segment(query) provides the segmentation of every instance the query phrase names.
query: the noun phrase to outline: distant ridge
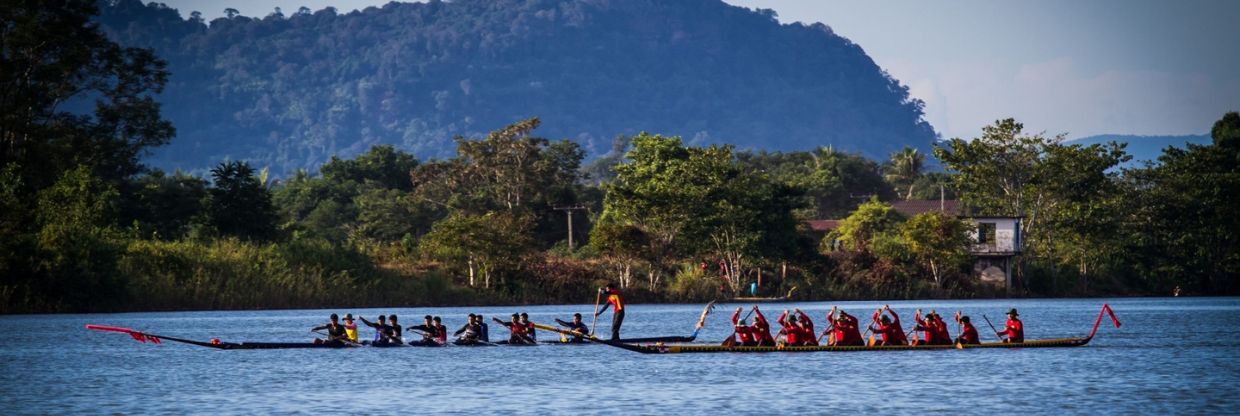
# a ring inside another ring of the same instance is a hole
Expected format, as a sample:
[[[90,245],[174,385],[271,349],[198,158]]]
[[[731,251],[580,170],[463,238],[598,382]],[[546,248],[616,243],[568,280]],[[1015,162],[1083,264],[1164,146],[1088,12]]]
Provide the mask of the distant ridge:
[[[607,152],[615,136],[646,132],[681,136],[691,145],[730,143],[740,148],[778,151],[807,150],[827,145],[881,159],[907,144],[927,151],[937,134],[923,118],[923,103],[909,96],[907,87],[892,78],[857,45],[822,24],[779,24],[773,11],[745,9],[714,0],[473,0],[392,3],[351,13],[323,10],[241,10],[209,22],[155,2],[101,0],[99,26],[121,45],[153,48],[172,73],[161,99],[165,115],[178,129],[177,137],[147,160],[155,166],[200,171],[224,159],[247,160],[282,176],[302,168],[313,170],[332,156],[352,157],[376,144],[392,144],[421,158],[453,156],[455,135],[478,136],[531,116],[542,117],[541,137],[579,142],[592,158]]]
[[[1066,141],[1070,144],[1080,144],[1084,145],[1101,144],[1113,141],[1128,144],[1126,151],[1132,156],[1132,160],[1126,163],[1121,167],[1135,167],[1140,166],[1146,161],[1157,162],[1158,157],[1162,155],[1164,148],[1171,147],[1185,148],[1188,143],[1203,145],[1212,143],[1212,138],[1208,135],[1147,136],[1137,135],[1105,134],[1085,137]]]

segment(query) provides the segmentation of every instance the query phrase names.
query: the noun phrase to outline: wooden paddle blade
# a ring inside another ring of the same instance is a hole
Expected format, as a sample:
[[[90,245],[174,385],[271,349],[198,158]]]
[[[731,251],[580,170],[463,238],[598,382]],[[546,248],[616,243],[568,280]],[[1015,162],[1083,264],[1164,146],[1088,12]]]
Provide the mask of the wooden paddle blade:
[[[876,345],[876,339],[875,335],[871,334],[868,340],[868,342],[867,346],[872,346]]]

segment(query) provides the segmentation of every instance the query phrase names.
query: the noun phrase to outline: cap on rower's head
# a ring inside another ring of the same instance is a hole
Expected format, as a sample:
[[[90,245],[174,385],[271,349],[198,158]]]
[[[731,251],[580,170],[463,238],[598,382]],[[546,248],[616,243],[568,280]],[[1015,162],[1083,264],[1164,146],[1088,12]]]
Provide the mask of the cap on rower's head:
[[[352,321],[353,319],[352,315],[353,314],[349,313],[345,316],[344,320],[348,321]]]
[[[338,320],[338,316],[336,313],[332,313],[330,316],[330,320],[334,321]]]
[[[966,323],[970,323],[970,318],[967,316],[962,316],[960,319],[961,322]]]
[[[742,318],[742,319],[739,320],[737,324],[739,326],[743,326],[747,325],[747,319]]]
[[[1018,316],[1019,316],[1017,309],[1013,308],[1007,312],[1007,315]]]
[[[788,315],[787,319],[788,319],[789,322],[796,322],[797,320],[796,315]]]
[[[887,323],[891,322],[891,320],[888,316],[884,315],[880,317],[880,322]]]

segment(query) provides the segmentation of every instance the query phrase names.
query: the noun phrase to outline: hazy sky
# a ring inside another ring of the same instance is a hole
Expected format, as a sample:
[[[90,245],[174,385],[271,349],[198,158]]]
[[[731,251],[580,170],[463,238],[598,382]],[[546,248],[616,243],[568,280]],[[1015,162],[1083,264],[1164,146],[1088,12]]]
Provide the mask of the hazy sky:
[[[978,136],[981,127],[1001,118],[1015,117],[1030,130],[1067,134],[1071,138],[1106,133],[1154,135],[1205,133],[1225,111],[1240,111],[1240,1],[1222,0],[1040,0],[1036,1],[970,0],[933,1],[919,0],[725,0],[733,5],[774,9],[782,22],[822,22],[861,46],[883,68],[911,89],[912,94],[926,102],[926,118],[944,138]],[[220,16],[227,6],[250,16],[264,16],[278,6],[288,15],[302,5],[317,10],[332,4],[342,12],[387,3],[383,0],[163,0],[186,15],[198,9],[209,19]]]

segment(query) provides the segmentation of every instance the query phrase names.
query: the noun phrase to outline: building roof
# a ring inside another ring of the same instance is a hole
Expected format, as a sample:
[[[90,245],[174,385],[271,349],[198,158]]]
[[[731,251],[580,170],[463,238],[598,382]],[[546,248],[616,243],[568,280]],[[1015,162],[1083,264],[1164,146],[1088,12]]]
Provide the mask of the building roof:
[[[900,201],[895,201],[891,203],[893,209],[902,214],[910,217],[919,214],[929,212],[940,211],[952,216],[956,216],[960,214],[960,202],[957,200],[904,200]]]
[[[817,232],[829,232],[833,230],[839,226],[842,220],[808,220],[804,222],[806,222],[810,227],[812,231]]]

